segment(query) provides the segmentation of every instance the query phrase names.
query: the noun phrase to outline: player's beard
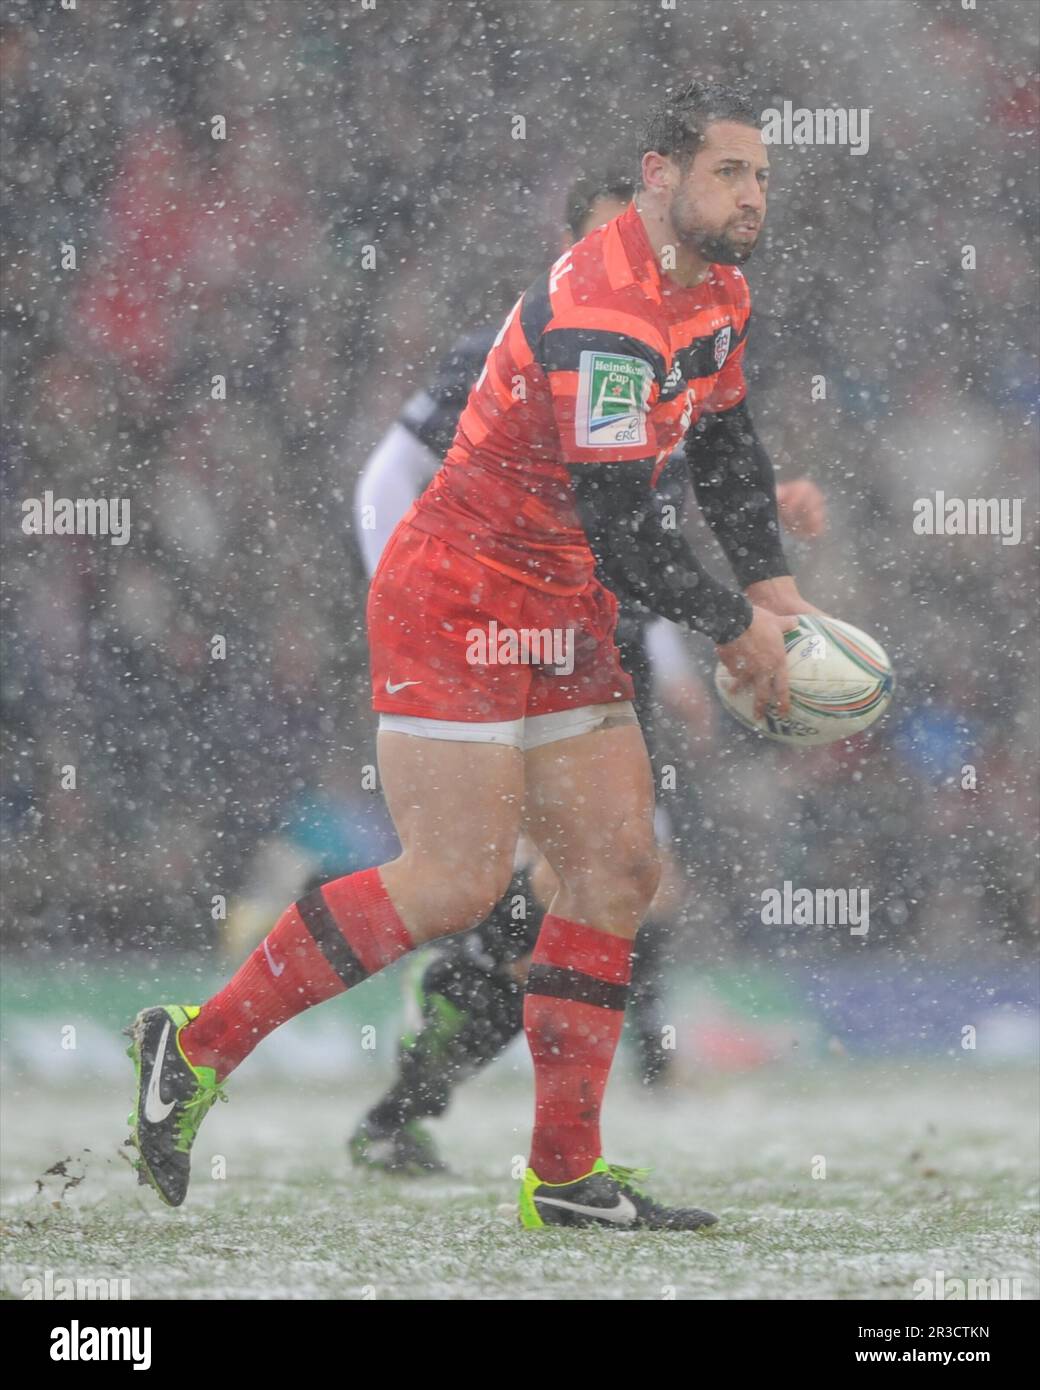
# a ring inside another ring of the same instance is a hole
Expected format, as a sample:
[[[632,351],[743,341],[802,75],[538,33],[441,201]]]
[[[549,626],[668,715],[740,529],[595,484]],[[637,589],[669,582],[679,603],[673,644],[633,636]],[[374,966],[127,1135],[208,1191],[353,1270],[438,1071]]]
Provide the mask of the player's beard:
[[[680,194],[676,194],[671,205],[670,216],[680,242],[685,248],[694,252],[706,262],[724,264],[742,264],[750,258],[757,244],[757,237],[754,241],[738,240],[732,235],[730,228],[735,227],[740,219],[734,219],[722,229],[709,228],[698,222]]]

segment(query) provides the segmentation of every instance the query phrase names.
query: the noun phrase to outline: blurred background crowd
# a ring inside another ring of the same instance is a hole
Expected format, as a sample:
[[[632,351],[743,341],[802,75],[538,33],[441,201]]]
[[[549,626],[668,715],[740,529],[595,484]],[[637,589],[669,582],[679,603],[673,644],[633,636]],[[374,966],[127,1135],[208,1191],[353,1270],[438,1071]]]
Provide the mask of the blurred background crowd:
[[[899,680],[893,712],[867,736],[821,751],[794,754],[742,733],[705,694],[685,728],[672,724],[678,782],[674,831],[687,876],[682,948],[691,958],[887,949],[934,955],[1017,954],[1036,929],[1036,594],[1038,13],[1028,0],[965,9],[951,0],[676,0],[375,0],[159,0],[153,4],[5,0],[2,48],[5,262],[3,313],[5,926],[8,947],[72,957],[99,946],[215,949],[214,896],[242,893],[258,843],[291,833],[337,874],[378,861],[395,845],[378,790],[365,786],[376,724],[368,707],[363,573],[352,532],[350,492],[368,452],[462,329],[496,321],[557,251],[567,185],[577,174],[627,162],[633,171],[647,109],[692,75],[744,80],[767,106],[870,107],[870,151],[860,158],[840,147],[776,148],[768,231],[747,270],[756,311],[748,353],[751,408],[781,478],[813,477],[829,501],[827,536],[790,547],[806,597],[875,634],[892,653]],[[759,892],[782,882],[871,889],[870,937],[761,926]],[[915,535],[912,502],[935,494],[1023,499],[1023,540]],[[22,501],[54,496],[128,498],[131,541],[22,534]],[[715,655],[705,639],[689,639],[708,687]],[[720,556],[701,526],[702,554],[722,573]]]

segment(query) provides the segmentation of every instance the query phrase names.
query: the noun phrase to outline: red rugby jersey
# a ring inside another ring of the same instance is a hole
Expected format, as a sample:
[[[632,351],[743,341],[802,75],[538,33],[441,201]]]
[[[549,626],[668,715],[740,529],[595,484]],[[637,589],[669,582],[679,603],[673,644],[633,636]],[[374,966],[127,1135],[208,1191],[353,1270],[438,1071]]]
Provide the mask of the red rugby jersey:
[[[508,316],[471,391],[443,466],[408,515],[409,522],[496,569],[549,592],[577,593],[590,579],[595,564],[573,502],[567,465],[653,459],[661,466],[702,411],[728,410],[746,394],[742,363],[750,309],[748,285],[737,267],[713,264],[701,285],[683,289],[661,272],[634,202],[620,216],[578,242],[523,294]]]

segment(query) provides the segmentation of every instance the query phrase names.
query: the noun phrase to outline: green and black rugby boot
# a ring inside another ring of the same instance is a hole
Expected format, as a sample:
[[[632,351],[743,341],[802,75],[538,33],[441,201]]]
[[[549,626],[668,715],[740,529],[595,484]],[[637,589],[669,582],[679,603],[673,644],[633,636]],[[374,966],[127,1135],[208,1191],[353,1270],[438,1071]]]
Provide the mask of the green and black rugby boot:
[[[669,1208],[652,1201],[635,1184],[650,1170],[629,1168],[608,1164],[602,1157],[597,1159],[591,1172],[568,1183],[552,1184],[541,1181],[532,1169],[528,1168],[520,1193],[519,1216],[521,1224],[529,1229],[553,1226],[610,1228],[624,1230],[658,1230],[691,1231],[715,1225],[718,1218],[709,1212],[694,1208]]]
[[[129,1117],[132,1144],[138,1149],[137,1169],[140,1183],[151,1183],[165,1203],[176,1207],[184,1201],[190,1176],[190,1151],[203,1118],[216,1100],[228,1100],[211,1067],[194,1067],[183,1054],[179,1042],[181,1029],[200,1014],[199,1006],[160,1005],[140,1011],[131,1027],[123,1031],[132,1039],[126,1054],[133,1060],[137,1076],[136,1106]]]
[[[359,1124],[350,1139],[348,1147],[353,1163],[358,1166],[402,1176],[416,1176],[426,1174],[448,1172],[447,1165],[440,1159],[435,1142],[427,1129],[416,1120],[409,1120],[399,1126],[384,1129],[369,1116]]]

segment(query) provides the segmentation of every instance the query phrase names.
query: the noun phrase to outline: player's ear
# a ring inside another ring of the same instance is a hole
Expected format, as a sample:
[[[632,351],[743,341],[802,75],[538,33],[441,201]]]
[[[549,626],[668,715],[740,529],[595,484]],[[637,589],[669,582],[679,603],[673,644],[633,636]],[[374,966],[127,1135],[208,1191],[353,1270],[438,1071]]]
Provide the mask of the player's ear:
[[[643,156],[642,168],[644,187],[658,192],[675,193],[693,170],[694,158],[684,164],[677,156],[656,154],[649,152]]]
[[[641,169],[644,187],[653,191],[660,191],[668,187],[669,162],[667,157],[652,151],[648,151],[643,154],[641,162]]]

